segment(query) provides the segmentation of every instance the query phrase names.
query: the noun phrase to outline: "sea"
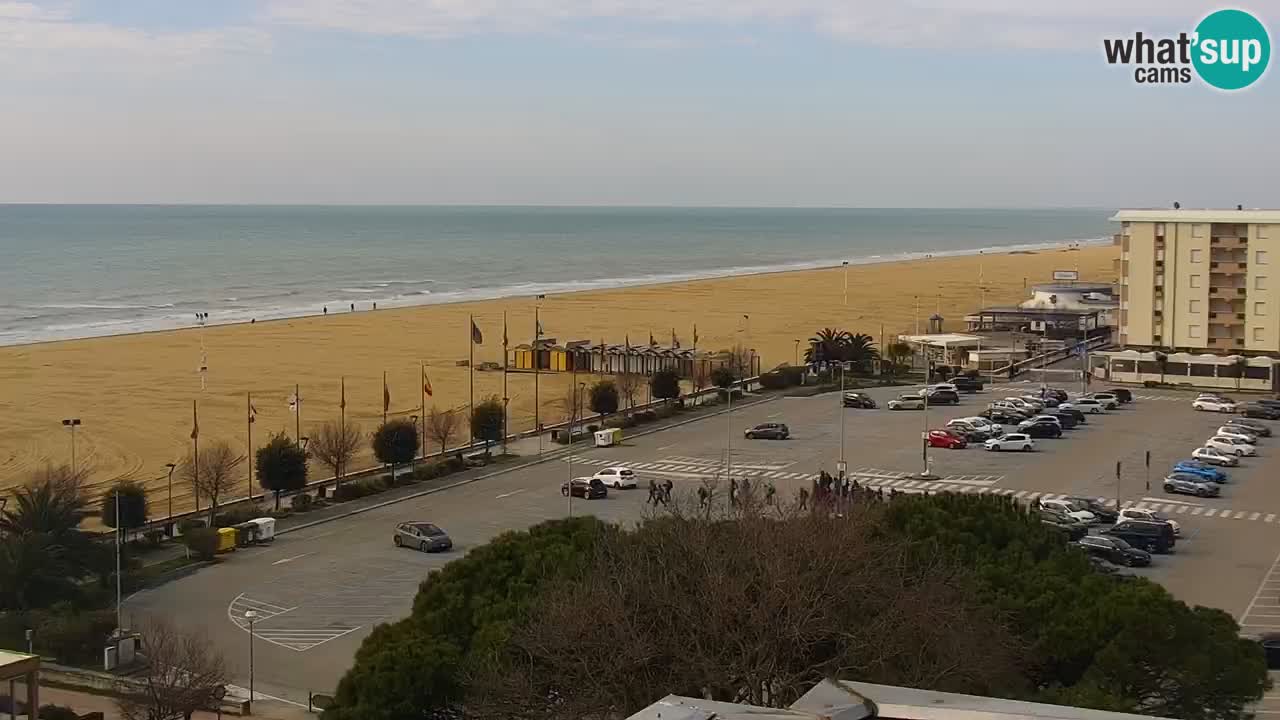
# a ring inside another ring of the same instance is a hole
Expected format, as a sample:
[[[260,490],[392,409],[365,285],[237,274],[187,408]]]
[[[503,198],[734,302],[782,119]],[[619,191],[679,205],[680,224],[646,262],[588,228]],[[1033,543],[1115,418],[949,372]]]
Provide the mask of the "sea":
[[[556,207],[0,205],[0,346],[195,326],[207,312],[207,324],[235,323],[358,310],[575,291],[753,273],[993,251],[1028,250],[1074,242],[1093,243],[1109,235],[1108,210],[1099,209],[744,209]]]

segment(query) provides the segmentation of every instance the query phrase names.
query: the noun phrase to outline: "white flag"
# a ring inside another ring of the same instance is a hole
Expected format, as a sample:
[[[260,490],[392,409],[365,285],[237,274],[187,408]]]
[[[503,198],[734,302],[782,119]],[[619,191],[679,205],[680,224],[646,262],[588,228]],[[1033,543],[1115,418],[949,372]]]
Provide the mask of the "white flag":
[[[300,400],[296,394],[290,394],[288,401],[289,408],[291,413],[297,413]]]

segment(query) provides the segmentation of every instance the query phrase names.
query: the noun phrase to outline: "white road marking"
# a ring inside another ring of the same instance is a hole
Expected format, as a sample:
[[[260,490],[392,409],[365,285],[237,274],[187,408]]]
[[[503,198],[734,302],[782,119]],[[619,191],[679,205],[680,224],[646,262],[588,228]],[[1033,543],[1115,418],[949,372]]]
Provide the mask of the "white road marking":
[[[1217,511],[1213,509],[1207,509],[1204,514],[1205,517],[1213,517]]]
[[[1177,511],[1178,514],[1183,514],[1187,512],[1187,511],[1191,509],[1189,506],[1180,506]]]
[[[1234,519],[1241,519],[1245,517],[1246,516],[1246,512],[1242,511],[1235,513]]]
[[[1267,514],[1264,519],[1266,523],[1272,523],[1276,517],[1275,514]]]
[[[1192,510],[1192,515],[1200,515],[1205,512],[1205,508],[1201,507],[1196,508]]]
[[[513,491],[497,495],[494,499],[502,499],[516,495],[525,492],[526,488],[522,488]]]
[[[275,566],[291,562],[298,559],[314,554],[313,552],[309,552],[290,557],[283,558],[273,562],[272,565]]]

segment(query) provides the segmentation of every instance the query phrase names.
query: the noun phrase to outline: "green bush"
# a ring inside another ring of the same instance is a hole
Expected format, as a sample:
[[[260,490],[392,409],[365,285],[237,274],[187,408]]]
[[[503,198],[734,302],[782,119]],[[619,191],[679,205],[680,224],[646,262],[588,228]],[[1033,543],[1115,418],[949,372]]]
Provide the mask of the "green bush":
[[[312,508],[313,499],[311,495],[304,493],[291,497],[290,506],[295,512],[305,512]]]
[[[334,492],[334,500],[342,502],[353,500],[383,492],[387,487],[381,478],[371,478],[365,480],[346,482]]]
[[[191,531],[207,527],[204,519],[190,518],[179,521],[178,526],[180,534],[184,536],[190,533]]]
[[[183,535],[183,540],[190,551],[202,560],[211,560],[216,555],[219,539],[218,531],[213,528],[200,527],[192,529]]]
[[[102,651],[107,638],[116,626],[114,610],[75,611],[63,604],[51,610],[32,612],[29,617],[34,632],[33,645],[38,654],[52,657],[63,664],[96,666],[101,663]]]
[[[250,520],[262,517],[263,513],[262,509],[255,505],[251,506],[238,506],[230,508],[216,515],[214,527],[231,527]]]
[[[38,720],[80,720],[80,715],[70,707],[53,705],[52,704],[40,706],[37,716]]]
[[[158,547],[163,544],[166,538],[165,532],[162,530],[152,530],[145,533],[144,534],[145,541],[153,547]]]

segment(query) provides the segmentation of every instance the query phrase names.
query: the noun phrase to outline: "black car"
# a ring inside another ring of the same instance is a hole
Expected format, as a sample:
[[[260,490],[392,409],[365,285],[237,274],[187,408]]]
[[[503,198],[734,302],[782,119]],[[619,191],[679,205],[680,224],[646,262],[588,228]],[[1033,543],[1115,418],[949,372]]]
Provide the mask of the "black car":
[[[1086,414],[1082,411],[1075,408],[1063,408],[1059,407],[1054,409],[1054,414],[1064,414],[1072,416],[1076,420],[1078,424],[1087,424],[1088,420]]]
[[[955,405],[959,404],[960,400],[958,393],[948,389],[935,389],[928,391],[926,396],[928,404],[933,405]]]
[[[1056,410],[1047,410],[1041,414],[1056,418],[1063,429],[1071,429],[1077,426],[1079,422],[1075,416],[1064,412],[1059,412]]]
[[[1115,510],[1103,504],[1092,498],[1078,497],[1067,497],[1066,500],[1079,509],[1093,513],[1099,523],[1110,524],[1115,523],[1119,516]]]
[[[1088,534],[1088,525],[1078,521],[1064,514],[1048,508],[1037,508],[1041,522],[1065,532],[1070,540],[1079,540]]]
[[[876,402],[869,396],[864,393],[856,392],[845,392],[842,401],[844,407],[849,408],[872,409],[878,408]]]
[[[1126,520],[1112,527],[1102,531],[1103,536],[1117,537],[1136,547],[1152,552],[1163,553],[1171,552],[1177,542],[1172,527],[1169,523],[1131,520]]]
[[[1060,402],[1068,401],[1069,395],[1065,390],[1058,388],[1044,388],[1044,395],[1048,397],[1052,397],[1056,399]]]
[[[1017,410],[996,408],[998,409],[988,409],[978,413],[979,416],[998,424],[1007,425],[1016,425],[1029,417],[1027,415]]]
[[[1133,396],[1131,391],[1126,388],[1111,388],[1106,391],[1115,395],[1118,400],[1122,403],[1129,403],[1133,401]]]
[[[782,423],[762,423],[744,432],[744,437],[748,439],[775,439],[780,440],[789,438],[789,429],[787,425]]]
[[[1270,632],[1264,634],[1258,639],[1263,649],[1266,663],[1268,669],[1280,669],[1280,633]]]
[[[562,495],[567,496],[572,493],[573,497],[579,497],[587,499],[602,499],[608,497],[608,489],[599,478],[575,478],[571,483],[567,482],[563,483],[561,489]]]
[[[1272,432],[1271,427],[1264,423],[1252,420],[1237,418],[1233,418],[1224,422],[1224,425],[1241,427],[1251,433],[1260,437],[1272,437]]]
[[[1036,422],[1024,427],[1019,424],[1019,431],[1024,432],[1033,438],[1057,438],[1061,437],[1063,431],[1061,426],[1057,424],[1046,422]]]
[[[981,379],[962,376],[951,379],[952,384],[956,387],[958,391],[968,393],[975,393],[983,389],[984,385]]]
[[[1151,561],[1150,553],[1133,547],[1121,538],[1095,535],[1089,535],[1077,541],[1076,545],[1089,554],[1101,557],[1117,565],[1136,566],[1142,566],[1149,565]]]
[[[1253,401],[1254,403],[1265,406],[1280,409],[1280,399],[1262,398]]]
[[[1263,405],[1255,403],[1251,403],[1244,406],[1240,413],[1246,418],[1273,420],[1280,419],[1280,408]]]

